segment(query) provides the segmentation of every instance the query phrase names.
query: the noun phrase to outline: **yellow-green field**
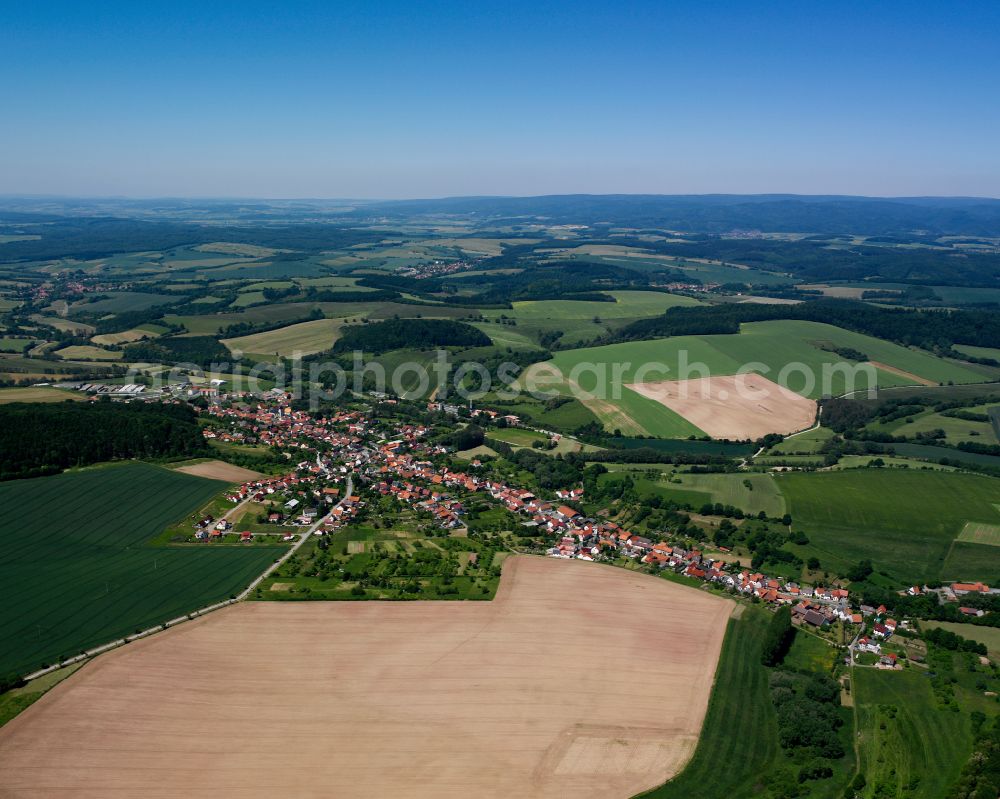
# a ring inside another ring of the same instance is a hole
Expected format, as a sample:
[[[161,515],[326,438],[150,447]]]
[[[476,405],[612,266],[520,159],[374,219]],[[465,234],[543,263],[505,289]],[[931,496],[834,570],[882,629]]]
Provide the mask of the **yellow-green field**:
[[[966,542],[986,545],[991,546],[1000,546],[1000,525],[980,522],[974,522],[970,521],[965,524],[956,540]]]
[[[94,344],[103,346],[116,345],[134,342],[146,338],[150,338],[155,335],[149,331],[138,329],[131,329],[124,332],[94,335],[91,340]]]
[[[291,325],[274,330],[231,339],[222,340],[222,343],[232,351],[238,350],[244,353],[290,357],[296,352],[303,355],[316,353],[329,349],[338,338],[345,319],[319,319]]]
[[[119,360],[123,357],[123,353],[104,349],[96,346],[80,345],[71,345],[55,352],[55,355],[65,360]]]
[[[19,402],[59,402],[67,400],[84,401],[86,396],[77,392],[42,386],[33,386],[31,387],[24,387],[0,389],[0,404]]]

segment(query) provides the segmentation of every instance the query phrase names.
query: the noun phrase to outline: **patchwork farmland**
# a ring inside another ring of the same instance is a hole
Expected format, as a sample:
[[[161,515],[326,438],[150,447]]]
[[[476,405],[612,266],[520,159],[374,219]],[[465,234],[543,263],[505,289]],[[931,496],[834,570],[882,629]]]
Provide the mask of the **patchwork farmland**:
[[[739,335],[682,336],[561,351],[550,362],[560,370],[564,379],[557,389],[568,393],[572,384],[597,396],[584,401],[610,431],[617,428],[630,435],[654,435],[668,438],[702,434],[695,421],[635,391],[636,383],[655,383],[659,381],[733,375],[747,368],[807,398],[818,399],[824,394],[838,395],[847,391],[922,383],[974,383],[984,381],[984,375],[971,367],[865,335],[814,322],[787,320],[743,324]],[[832,348],[851,348],[867,354],[872,363],[847,364]],[[853,369],[857,380],[848,380]]]

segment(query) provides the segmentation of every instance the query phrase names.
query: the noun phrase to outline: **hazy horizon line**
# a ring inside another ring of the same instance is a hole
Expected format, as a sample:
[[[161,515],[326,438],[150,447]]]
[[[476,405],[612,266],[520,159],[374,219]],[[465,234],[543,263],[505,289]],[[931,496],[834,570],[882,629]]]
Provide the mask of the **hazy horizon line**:
[[[930,194],[894,195],[782,192],[714,192],[692,193],[608,192],[559,192],[536,194],[457,194],[385,197],[351,197],[283,196],[209,194],[180,195],[176,194],[106,194],[38,193],[0,192],[0,200],[21,199],[25,200],[138,201],[173,200],[198,201],[327,202],[354,203],[409,202],[456,200],[568,198],[573,197],[614,198],[648,197],[653,198],[789,198],[847,200],[941,200],[1000,201],[1000,196],[984,195],[940,195]]]

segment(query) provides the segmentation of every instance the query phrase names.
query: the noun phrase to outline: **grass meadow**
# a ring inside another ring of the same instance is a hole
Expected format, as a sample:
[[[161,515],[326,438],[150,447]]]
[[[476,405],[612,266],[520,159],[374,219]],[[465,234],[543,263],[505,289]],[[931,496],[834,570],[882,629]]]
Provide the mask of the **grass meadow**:
[[[947,794],[958,775],[971,749],[972,739],[967,714],[941,712],[925,671],[911,668],[901,672],[883,671],[870,668],[854,668],[853,673],[853,694],[856,702],[858,722],[858,744],[862,769],[866,776],[867,784],[862,794],[867,799],[887,797],[893,799],[939,799]]]
[[[657,492],[665,499],[674,499],[680,502],[690,502],[697,511],[700,505],[708,502],[734,506],[754,515],[763,510],[768,517],[780,517],[785,513],[786,505],[785,500],[774,477],[768,474],[748,473],[726,474],[700,474],[680,473],[674,477],[681,483],[656,482]]]

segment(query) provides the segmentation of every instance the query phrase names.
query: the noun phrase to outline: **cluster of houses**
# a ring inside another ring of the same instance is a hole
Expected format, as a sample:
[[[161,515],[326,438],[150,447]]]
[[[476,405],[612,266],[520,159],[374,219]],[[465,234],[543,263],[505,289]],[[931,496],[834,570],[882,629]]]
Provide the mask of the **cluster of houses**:
[[[294,495],[284,508],[296,524],[311,524],[322,506],[335,505],[324,522],[325,529],[336,529],[350,520],[362,504],[358,495],[340,498],[337,486],[349,472],[379,495],[396,497],[400,502],[431,513],[442,529],[460,527],[467,503],[462,497],[479,492],[488,495],[511,512],[523,518],[522,524],[557,540],[548,550],[549,556],[590,561],[626,557],[658,569],[667,569],[773,606],[790,605],[794,623],[821,631],[836,622],[859,626],[864,633],[857,642],[857,651],[877,653],[884,668],[894,667],[896,656],[882,653],[882,645],[897,631],[898,622],[886,616],[886,607],[853,606],[847,589],[806,585],[752,571],[721,557],[635,534],[608,520],[588,518],[576,508],[585,495],[582,487],[557,491],[553,502],[528,490],[476,473],[481,464],[474,459],[465,472],[436,467],[431,457],[448,452],[446,447],[427,442],[428,428],[418,424],[378,422],[358,412],[341,412],[321,419],[291,408],[286,397],[277,396],[275,402],[240,408],[212,405],[206,412],[230,423],[227,434],[306,454],[312,459],[298,462],[295,474],[252,481],[241,486],[232,498],[237,502],[249,496],[259,501],[275,493]],[[942,601],[953,601],[962,596],[997,593],[984,583],[956,583],[939,590]],[[929,589],[913,586],[905,592],[915,596]],[[961,608],[968,615],[983,615],[981,609]],[[274,521],[287,523],[284,515],[277,515]]]
[[[400,267],[395,270],[399,275],[416,279],[423,279],[442,276],[468,270],[475,267],[478,261],[457,260],[453,261],[433,260],[433,261]]]

